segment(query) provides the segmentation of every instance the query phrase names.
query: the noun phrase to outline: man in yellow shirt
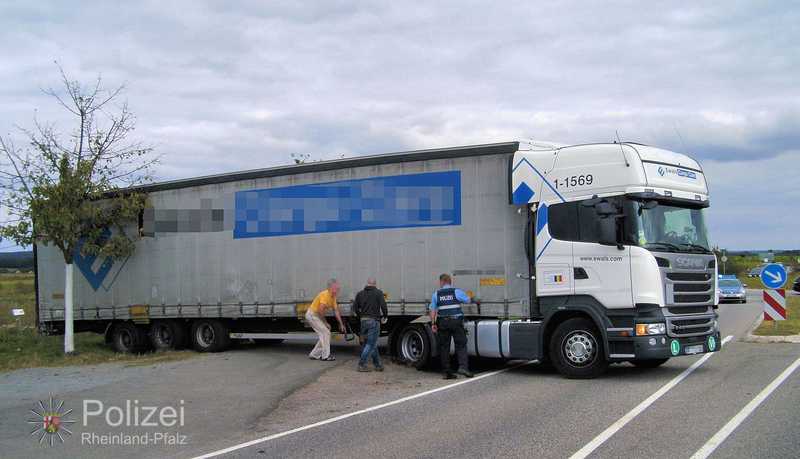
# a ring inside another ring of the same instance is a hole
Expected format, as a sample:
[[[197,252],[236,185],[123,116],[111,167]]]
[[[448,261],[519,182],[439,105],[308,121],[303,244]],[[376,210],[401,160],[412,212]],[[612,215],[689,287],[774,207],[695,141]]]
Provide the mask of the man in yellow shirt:
[[[329,361],[335,360],[330,351],[330,341],[331,335],[330,326],[325,318],[325,313],[327,309],[333,309],[339,325],[340,332],[345,334],[345,328],[340,313],[336,299],[340,287],[337,279],[330,279],[327,284],[327,289],[322,291],[317,295],[308,309],[305,316],[306,320],[311,326],[317,334],[319,338],[315,346],[309,355],[310,359]]]

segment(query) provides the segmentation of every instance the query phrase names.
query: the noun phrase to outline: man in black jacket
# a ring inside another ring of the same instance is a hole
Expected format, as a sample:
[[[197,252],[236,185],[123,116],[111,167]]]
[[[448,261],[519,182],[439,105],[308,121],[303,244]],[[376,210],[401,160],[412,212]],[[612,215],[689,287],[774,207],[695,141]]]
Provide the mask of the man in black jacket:
[[[380,335],[380,329],[381,319],[388,317],[388,312],[384,294],[381,290],[376,287],[376,279],[371,277],[367,280],[367,286],[355,296],[353,307],[353,311],[360,320],[360,334],[365,337],[364,346],[362,350],[358,366],[358,370],[363,372],[370,371],[367,365],[367,361],[371,357],[376,370],[381,371],[385,370],[380,360],[377,342]]]

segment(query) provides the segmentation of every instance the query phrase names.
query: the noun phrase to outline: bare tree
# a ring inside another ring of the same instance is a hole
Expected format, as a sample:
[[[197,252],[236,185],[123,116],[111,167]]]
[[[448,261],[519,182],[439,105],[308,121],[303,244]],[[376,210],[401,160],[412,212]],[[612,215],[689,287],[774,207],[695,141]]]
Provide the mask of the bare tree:
[[[62,86],[60,90],[50,89],[45,90],[75,123],[74,129],[65,135],[57,131],[55,124],[34,120],[32,129],[18,128],[22,143],[16,142],[12,136],[0,137],[0,205],[8,218],[0,226],[0,239],[9,239],[22,246],[36,244],[53,245],[59,249],[65,262],[65,353],[73,352],[73,261],[78,252],[115,258],[128,256],[133,252],[138,232],[131,229],[131,223],[136,221],[145,204],[146,195],[129,188],[150,181],[152,167],[157,160],[152,154],[152,148],[128,139],[135,128],[135,119],[126,102],[120,100],[124,86],[105,91],[100,76],[89,86],[70,79],[59,65]]]

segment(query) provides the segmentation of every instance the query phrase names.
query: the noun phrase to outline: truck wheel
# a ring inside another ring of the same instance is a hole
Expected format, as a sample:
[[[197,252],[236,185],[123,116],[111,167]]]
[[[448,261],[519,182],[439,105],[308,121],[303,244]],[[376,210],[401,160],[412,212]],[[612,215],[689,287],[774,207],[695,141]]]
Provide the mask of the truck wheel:
[[[200,352],[218,352],[223,351],[229,347],[230,343],[230,339],[228,327],[220,321],[212,319],[200,319],[193,322],[191,328],[191,339],[194,349]]]
[[[590,379],[599,376],[606,371],[609,364],[605,357],[602,336],[592,321],[584,318],[572,318],[558,325],[550,340],[549,353],[551,361],[558,372],[570,379]]]
[[[670,358],[662,358],[658,359],[647,359],[631,360],[630,362],[634,365],[641,368],[655,368],[660,366],[667,362]]]
[[[135,353],[144,351],[148,344],[146,334],[138,327],[132,323],[128,322],[122,322],[113,326],[111,333],[111,343],[114,350],[120,353]]]
[[[408,325],[400,331],[396,340],[396,355],[403,361],[419,369],[425,368],[429,364],[432,351],[432,344],[427,332],[423,326],[417,325]]]
[[[172,320],[160,320],[152,323],[150,329],[150,341],[154,349],[157,351],[176,349],[182,349],[186,344],[186,330],[184,324],[178,321]]]

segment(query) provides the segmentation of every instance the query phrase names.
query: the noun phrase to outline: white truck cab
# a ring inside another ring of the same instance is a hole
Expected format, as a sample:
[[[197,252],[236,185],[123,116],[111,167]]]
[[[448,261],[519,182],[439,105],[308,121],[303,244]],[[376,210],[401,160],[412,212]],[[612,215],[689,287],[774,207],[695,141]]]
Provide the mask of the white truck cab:
[[[716,309],[719,301],[716,292],[717,266],[707,233],[705,211],[709,204],[708,186],[701,165],[686,155],[635,143],[590,144],[569,146],[522,143],[510,164],[510,192],[512,204],[527,207],[535,224],[532,246],[528,253],[531,258],[534,306],[544,323],[544,344],[556,365],[570,365],[575,368],[558,368],[579,375],[592,373],[593,352],[603,352],[607,361],[631,361],[642,366],[657,366],[673,356],[717,351],[720,345]],[[576,330],[564,336],[562,342],[549,341],[548,322],[561,323],[571,314],[591,317],[602,337]]]

